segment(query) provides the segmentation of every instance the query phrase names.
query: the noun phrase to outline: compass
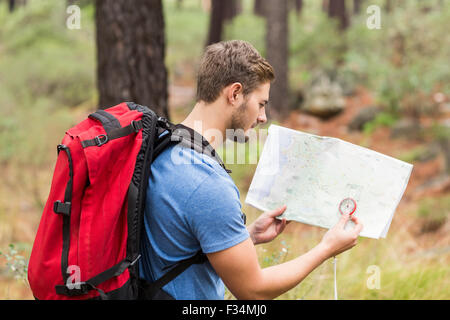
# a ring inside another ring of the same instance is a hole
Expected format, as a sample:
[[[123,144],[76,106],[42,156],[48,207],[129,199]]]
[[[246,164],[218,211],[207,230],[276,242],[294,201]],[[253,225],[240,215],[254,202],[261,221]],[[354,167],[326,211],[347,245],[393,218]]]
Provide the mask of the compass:
[[[342,200],[339,205],[339,210],[341,214],[345,214],[352,215],[356,210],[357,205],[355,200],[351,198],[346,198]]]

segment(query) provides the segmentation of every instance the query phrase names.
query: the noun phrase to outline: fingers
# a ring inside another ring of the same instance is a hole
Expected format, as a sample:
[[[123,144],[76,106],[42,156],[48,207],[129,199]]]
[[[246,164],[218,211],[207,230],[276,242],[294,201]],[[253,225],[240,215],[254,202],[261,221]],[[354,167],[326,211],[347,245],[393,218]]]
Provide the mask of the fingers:
[[[285,228],[287,224],[287,222],[285,218],[283,218],[279,223],[277,226],[277,234],[280,234]]]
[[[351,215],[350,217],[352,221],[356,224],[358,224],[359,220],[355,215]]]
[[[353,230],[354,230],[354,231],[358,236],[361,231],[362,231],[363,227],[363,224],[356,219],[357,220],[353,220],[356,224]]]
[[[287,207],[288,206],[284,205],[283,206],[274,210],[270,211],[267,212],[267,213],[269,217],[273,217],[273,218],[278,216],[282,214],[283,214]]]
[[[363,228],[363,225],[356,216],[351,216],[351,219],[355,224],[354,228],[351,230],[353,235],[353,239],[354,239],[351,245],[351,247],[352,247],[356,246],[359,234]]]
[[[344,228],[346,223],[347,223],[350,218],[351,217],[347,214],[343,214],[339,220],[337,224],[340,228]]]

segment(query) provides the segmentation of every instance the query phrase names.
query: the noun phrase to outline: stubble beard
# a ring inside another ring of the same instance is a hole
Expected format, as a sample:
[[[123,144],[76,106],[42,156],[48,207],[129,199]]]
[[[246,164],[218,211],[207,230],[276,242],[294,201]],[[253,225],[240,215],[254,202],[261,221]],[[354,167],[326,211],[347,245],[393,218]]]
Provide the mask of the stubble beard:
[[[230,128],[229,132],[231,136],[229,139],[239,143],[244,143],[248,142],[249,138],[245,133],[244,129],[245,125],[245,115],[247,108],[247,103],[245,100],[232,115]]]

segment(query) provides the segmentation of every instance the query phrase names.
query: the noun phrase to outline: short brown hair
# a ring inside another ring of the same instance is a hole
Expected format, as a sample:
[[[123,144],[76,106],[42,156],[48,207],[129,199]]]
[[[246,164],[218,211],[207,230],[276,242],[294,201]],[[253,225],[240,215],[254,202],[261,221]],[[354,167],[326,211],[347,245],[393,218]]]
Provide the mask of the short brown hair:
[[[212,103],[219,97],[220,93],[226,86],[235,82],[240,82],[243,87],[243,92],[244,96],[250,93],[260,85],[266,82],[271,81],[275,78],[273,67],[267,62],[250,43],[240,40],[233,40],[219,42],[208,46],[205,51],[200,62],[197,80],[197,101],[203,101],[208,103]]]

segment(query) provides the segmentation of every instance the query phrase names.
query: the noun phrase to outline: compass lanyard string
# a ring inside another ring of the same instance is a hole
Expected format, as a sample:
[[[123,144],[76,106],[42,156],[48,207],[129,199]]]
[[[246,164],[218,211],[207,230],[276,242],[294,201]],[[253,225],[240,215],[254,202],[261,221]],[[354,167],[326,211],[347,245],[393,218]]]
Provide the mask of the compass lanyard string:
[[[337,289],[337,281],[336,272],[337,258],[335,257],[333,258],[334,272],[334,299],[337,300],[338,300]]]

